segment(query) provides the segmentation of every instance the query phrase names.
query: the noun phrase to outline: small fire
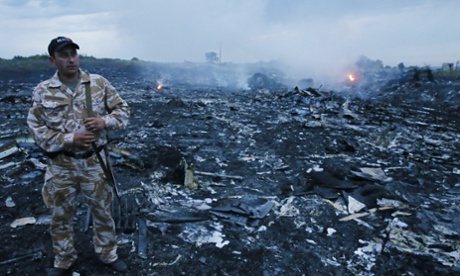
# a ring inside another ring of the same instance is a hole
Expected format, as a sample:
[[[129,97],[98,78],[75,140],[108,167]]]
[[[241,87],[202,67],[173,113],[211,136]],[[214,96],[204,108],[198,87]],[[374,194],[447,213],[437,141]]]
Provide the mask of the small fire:
[[[354,75],[353,74],[349,74],[348,77],[351,82],[354,82],[356,79]]]
[[[162,84],[158,84],[157,86],[157,90],[161,90],[163,86]]]

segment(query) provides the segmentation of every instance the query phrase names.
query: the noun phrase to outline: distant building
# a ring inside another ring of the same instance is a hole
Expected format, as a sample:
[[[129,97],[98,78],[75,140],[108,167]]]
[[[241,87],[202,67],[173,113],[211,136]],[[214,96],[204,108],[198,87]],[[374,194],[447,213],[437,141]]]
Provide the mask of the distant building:
[[[453,70],[454,68],[454,63],[443,63],[441,69],[444,70]]]

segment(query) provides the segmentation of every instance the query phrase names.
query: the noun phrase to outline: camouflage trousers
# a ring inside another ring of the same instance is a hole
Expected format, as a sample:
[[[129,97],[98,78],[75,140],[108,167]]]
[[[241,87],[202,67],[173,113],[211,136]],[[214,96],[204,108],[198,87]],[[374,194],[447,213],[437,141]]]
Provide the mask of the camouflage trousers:
[[[117,241],[115,225],[111,216],[110,207],[113,196],[113,191],[107,181],[96,155],[86,159],[76,159],[62,155],[60,155],[55,158],[48,160],[47,169],[45,176],[45,183],[42,190],[42,194],[45,205],[52,209],[52,219],[50,229],[55,257],[54,260],[54,267],[63,268],[67,269],[77,260],[77,253],[74,246],[74,234],[73,219],[75,211],[75,202],[77,193],[81,192],[90,208],[93,220],[93,245],[96,253],[102,262],[107,263],[115,261],[118,257],[116,252],[117,250]]]

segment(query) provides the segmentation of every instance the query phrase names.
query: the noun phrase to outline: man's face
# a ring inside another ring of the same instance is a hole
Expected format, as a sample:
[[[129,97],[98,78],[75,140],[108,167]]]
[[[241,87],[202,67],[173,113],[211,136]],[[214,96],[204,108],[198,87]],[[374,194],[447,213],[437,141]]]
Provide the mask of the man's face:
[[[79,57],[77,51],[73,46],[70,45],[65,47],[60,51],[55,51],[53,56],[50,57],[50,62],[55,64],[61,76],[67,78],[73,78],[78,76],[78,72],[80,64]]]

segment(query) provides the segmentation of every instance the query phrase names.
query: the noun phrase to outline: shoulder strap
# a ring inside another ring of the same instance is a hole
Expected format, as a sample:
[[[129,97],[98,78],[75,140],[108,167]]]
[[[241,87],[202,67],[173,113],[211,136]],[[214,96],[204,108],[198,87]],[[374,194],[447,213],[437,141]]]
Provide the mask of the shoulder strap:
[[[86,102],[87,113],[88,117],[94,117],[94,113],[92,109],[92,105],[91,90],[90,83],[89,81],[85,83]]]

